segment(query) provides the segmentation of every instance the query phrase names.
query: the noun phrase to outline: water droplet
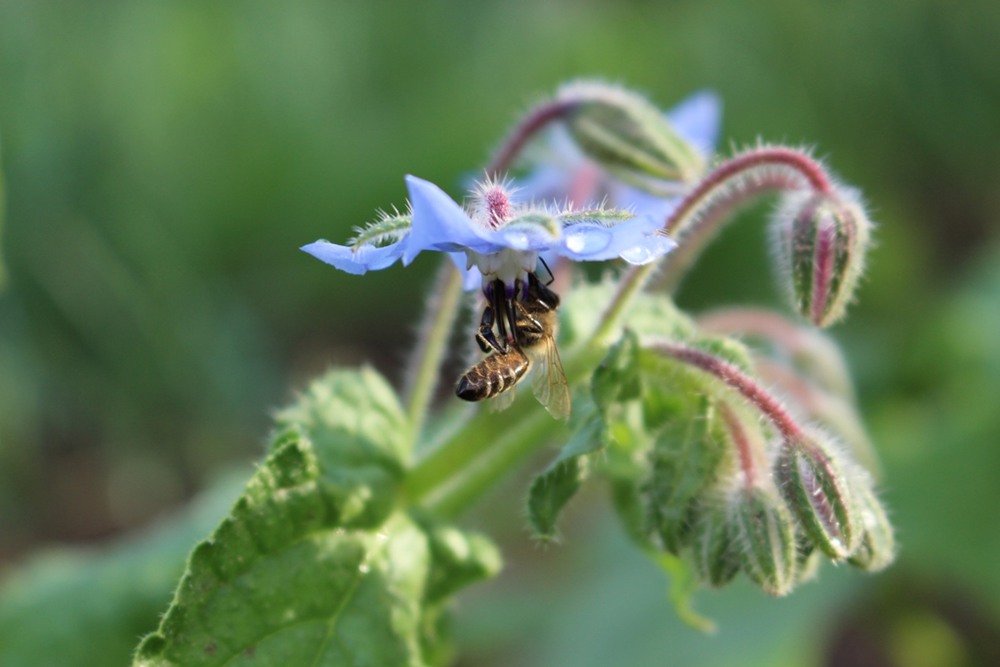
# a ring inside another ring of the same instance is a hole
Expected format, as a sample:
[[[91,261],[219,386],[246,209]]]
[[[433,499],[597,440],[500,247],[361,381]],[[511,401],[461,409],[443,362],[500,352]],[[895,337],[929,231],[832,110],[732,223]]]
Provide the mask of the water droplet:
[[[566,236],[565,241],[565,245],[571,252],[581,254],[592,254],[600,251],[604,249],[610,244],[612,236],[610,231],[596,226],[591,226],[575,225],[580,228],[569,232]]]

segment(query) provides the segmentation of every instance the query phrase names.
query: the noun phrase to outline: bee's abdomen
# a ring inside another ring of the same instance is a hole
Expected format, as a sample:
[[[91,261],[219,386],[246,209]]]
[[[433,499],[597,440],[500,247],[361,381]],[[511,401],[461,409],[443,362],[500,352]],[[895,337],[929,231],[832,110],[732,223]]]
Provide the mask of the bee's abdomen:
[[[456,395],[463,400],[476,401],[494,397],[514,386],[528,370],[529,362],[526,356],[515,348],[505,354],[492,354],[473,366],[460,378],[456,388]]]

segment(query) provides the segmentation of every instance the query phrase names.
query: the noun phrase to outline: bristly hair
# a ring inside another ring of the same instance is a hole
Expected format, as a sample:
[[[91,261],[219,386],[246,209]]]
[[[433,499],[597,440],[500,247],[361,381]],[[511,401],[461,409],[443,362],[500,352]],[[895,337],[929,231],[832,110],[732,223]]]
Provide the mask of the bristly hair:
[[[394,207],[391,213],[384,210],[377,210],[376,215],[376,220],[354,228],[355,236],[348,241],[347,245],[356,250],[365,244],[370,244],[376,247],[382,247],[402,240],[409,232],[412,222],[412,209],[409,203],[403,213]]]

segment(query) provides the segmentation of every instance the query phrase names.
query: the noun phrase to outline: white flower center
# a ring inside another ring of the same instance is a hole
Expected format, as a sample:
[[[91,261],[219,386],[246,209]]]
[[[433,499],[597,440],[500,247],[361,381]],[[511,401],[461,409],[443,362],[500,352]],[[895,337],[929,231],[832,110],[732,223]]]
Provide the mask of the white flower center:
[[[523,284],[527,284],[528,274],[534,271],[538,260],[538,253],[534,251],[517,250],[506,248],[495,253],[483,254],[471,250],[467,250],[468,267],[476,266],[483,275],[483,288],[499,279],[511,290],[519,279]]]

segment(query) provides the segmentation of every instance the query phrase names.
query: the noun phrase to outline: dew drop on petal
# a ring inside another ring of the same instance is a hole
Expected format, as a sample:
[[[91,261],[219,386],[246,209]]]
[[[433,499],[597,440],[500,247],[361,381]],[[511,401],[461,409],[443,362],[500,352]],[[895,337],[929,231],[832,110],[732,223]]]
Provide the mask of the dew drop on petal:
[[[504,235],[504,239],[510,248],[517,250],[523,250],[529,248],[529,239],[528,235],[522,232],[509,232]]]
[[[625,250],[620,253],[620,257],[631,264],[646,264],[657,256],[651,249],[644,245],[639,245]]]
[[[589,227],[574,231],[567,232],[564,243],[567,249],[574,253],[581,254],[592,254],[600,251],[607,247],[611,241],[611,233],[607,230],[594,227]]]

